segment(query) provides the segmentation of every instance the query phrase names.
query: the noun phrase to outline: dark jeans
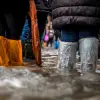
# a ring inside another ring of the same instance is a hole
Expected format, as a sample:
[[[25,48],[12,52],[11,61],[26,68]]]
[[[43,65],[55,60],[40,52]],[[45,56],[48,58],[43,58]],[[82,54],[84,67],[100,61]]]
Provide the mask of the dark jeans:
[[[40,41],[41,39],[45,28],[47,17],[48,13],[38,11],[37,13],[38,25],[39,29]]]
[[[66,42],[78,42],[79,40],[80,39],[85,38],[94,37],[98,38],[99,29],[83,29],[81,30],[63,30],[61,31],[61,35],[60,40]]]
[[[55,41],[58,41],[58,37],[59,38],[56,34],[55,36]]]
[[[20,39],[20,34],[21,36],[23,26],[25,21],[25,18],[26,14],[21,12],[14,12],[16,13],[12,12],[14,13],[0,13],[0,36],[3,36],[9,39],[18,40]],[[6,31],[6,35],[5,33]]]
[[[61,31],[60,30],[56,30],[54,31],[55,35],[54,33],[55,37],[55,41],[59,40],[57,39],[60,38],[61,34]]]
[[[53,38],[49,38],[49,42],[48,40],[47,45],[48,47],[50,43],[51,48],[53,43]]]

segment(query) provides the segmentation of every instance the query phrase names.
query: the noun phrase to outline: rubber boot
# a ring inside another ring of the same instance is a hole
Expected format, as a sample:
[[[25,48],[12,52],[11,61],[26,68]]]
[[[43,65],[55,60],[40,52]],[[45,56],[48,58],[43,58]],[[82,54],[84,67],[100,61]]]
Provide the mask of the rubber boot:
[[[2,36],[0,36],[0,66],[8,66],[9,59],[8,58],[6,51],[6,39]]]
[[[81,39],[79,42],[80,44],[78,45],[80,45],[79,49],[80,47],[80,51],[81,63],[81,70],[83,74],[89,72],[95,72],[97,62],[98,58],[98,40],[95,38],[83,38],[85,39]]]
[[[78,42],[80,43],[79,46],[80,50],[81,64],[81,75],[82,75],[80,79],[86,81],[92,81],[93,82],[100,81],[100,75],[96,74],[95,71],[98,58],[98,39],[94,38],[86,38],[82,39]]]
[[[9,59],[9,64],[12,66],[22,66],[23,65],[22,54],[22,47],[21,40],[13,40],[7,39],[7,52]]]
[[[71,73],[69,72],[73,71],[73,69],[75,65],[76,61],[76,57],[77,43],[69,42],[64,42],[60,41],[58,53],[58,67],[57,65],[59,71],[60,70],[62,72],[67,73]]]

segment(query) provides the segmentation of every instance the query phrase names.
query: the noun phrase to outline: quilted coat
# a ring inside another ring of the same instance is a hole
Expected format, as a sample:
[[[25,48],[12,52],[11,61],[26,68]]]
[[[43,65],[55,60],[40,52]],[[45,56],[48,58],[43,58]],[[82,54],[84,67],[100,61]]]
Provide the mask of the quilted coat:
[[[53,27],[56,29],[60,29],[68,27],[100,27],[100,0],[53,0],[52,6],[53,22]]]

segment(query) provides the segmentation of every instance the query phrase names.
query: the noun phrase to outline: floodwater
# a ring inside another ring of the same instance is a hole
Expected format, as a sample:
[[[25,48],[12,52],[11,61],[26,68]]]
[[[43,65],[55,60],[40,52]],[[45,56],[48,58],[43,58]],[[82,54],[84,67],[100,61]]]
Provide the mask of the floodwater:
[[[25,69],[12,69],[0,68],[0,100],[100,100],[100,82],[99,78],[94,76],[95,75],[88,74],[85,78],[91,80],[89,81],[84,80],[84,77],[85,76],[80,76],[78,73],[74,72],[71,74],[61,74],[57,71],[56,67],[57,61],[57,54],[58,54],[57,50],[48,49],[48,48],[44,50],[42,50],[42,61],[44,62],[43,65],[43,70],[48,72],[48,75],[45,76],[40,73],[36,74],[37,73],[31,73],[29,70]],[[94,80],[95,78],[95,82]]]

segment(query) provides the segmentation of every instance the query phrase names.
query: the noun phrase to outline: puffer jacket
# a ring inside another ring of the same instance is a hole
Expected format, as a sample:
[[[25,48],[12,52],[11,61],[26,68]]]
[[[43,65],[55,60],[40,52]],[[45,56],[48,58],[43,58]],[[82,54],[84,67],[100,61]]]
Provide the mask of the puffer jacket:
[[[36,5],[37,10],[43,12],[51,12],[51,8],[52,0],[34,0]]]
[[[6,0],[1,0],[0,3],[0,12],[27,12],[29,9],[28,10],[29,6],[29,0],[8,0],[4,1]]]
[[[53,0],[52,4],[52,8],[53,12],[52,10],[53,20],[53,27],[56,29],[60,29],[68,27],[93,27],[91,26],[96,27],[100,27],[100,0]]]

